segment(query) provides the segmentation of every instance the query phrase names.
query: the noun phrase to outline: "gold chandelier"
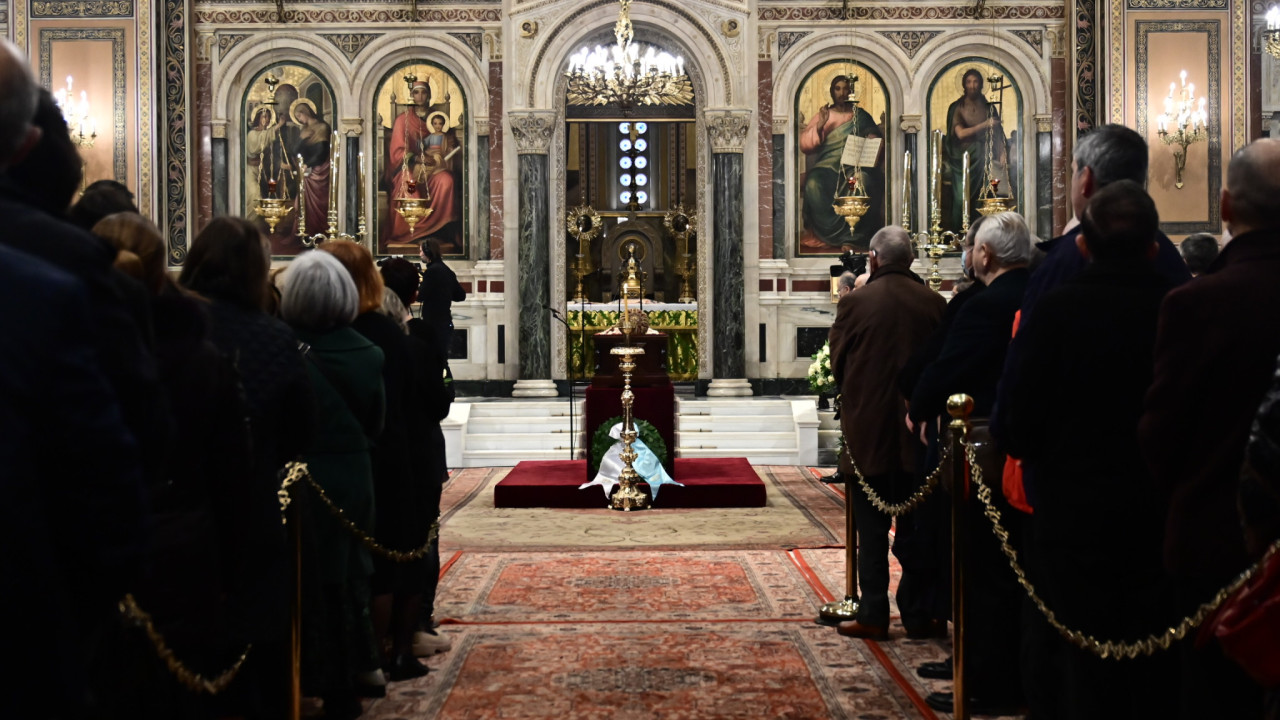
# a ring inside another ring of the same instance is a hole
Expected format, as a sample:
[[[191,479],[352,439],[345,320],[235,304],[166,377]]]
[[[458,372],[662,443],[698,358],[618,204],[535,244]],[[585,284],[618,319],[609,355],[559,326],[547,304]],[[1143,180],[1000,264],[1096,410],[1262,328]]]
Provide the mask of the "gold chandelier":
[[[583,47],[569,59],[569,70],[565,74],[568,81],[567,104],[585,106],[618,104],[624,110],[639,105],[687,105],[693,103],[693,88],[684,71],[682,58],[652,47],[632,43],[634,34],[629,12],[632,0],[621,0],[619,18],[615,26],[616,45],[608,49],[598,46],[593,49]]]

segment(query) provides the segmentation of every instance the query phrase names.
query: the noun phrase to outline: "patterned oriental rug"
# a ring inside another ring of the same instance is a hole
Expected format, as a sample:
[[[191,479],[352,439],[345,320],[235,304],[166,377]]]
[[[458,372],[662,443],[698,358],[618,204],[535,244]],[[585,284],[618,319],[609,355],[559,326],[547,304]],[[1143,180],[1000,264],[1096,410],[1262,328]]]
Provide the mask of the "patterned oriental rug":
[[[683,486],[663,485],[652,509],[752,507],[765,507],[767,499],[765,486],[746,458],[675,458],[673,479]],[[524,461],[519,463],[493,489],[494,506],[505,508],[561,508],[598,509],[606,506],[608,498],[600,487],[580,487],[590,479],[585,460],[561,460],[557,461]]]
[[[890,642],[848,639],[812,622],[820,605],[844,594],[843,488],[821,485],[806,468],[756,467],[770,491],[765,508],[621,513],[604,510],[497,510],[491,506],[491,491],[507,468],[458,471],[446,490],[441,542],[446,544],[435,613],[454,649],[426,660],[432,672],[423,678],[390,684],[387,698],[365,702],[368,720],[753,720],[783,718],[793,720],[889,720],[949,717],[929,709],[922,699],[931,691],[948,689],[950,683],[918,679],[914,666],[948,656],[948,641],[907,641],[894,607]],[[901,570],[891,557],[891,582],[895,588]]]
[[[493,500],[494,486],[508,475],[511,468],[471,468],[455,472],[442,497],[441,551],[568,550],[587,548],[710,549],[748,549],[843,546],[844,500],[828,491],[803,467],[757,466],[752,469],[764,485],[767,498],[765,506],[752,508],[694,509],[665,508],[625,513],[606,509],[496,508]]]

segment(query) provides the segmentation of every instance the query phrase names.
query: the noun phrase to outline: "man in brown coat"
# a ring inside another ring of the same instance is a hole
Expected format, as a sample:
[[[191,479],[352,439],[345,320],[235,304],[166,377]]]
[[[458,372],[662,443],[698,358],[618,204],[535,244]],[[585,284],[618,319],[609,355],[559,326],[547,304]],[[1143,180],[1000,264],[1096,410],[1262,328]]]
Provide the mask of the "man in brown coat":
[[[887,639],[889,623],[889,585],[888,540],[891,518],[875,509],[860,484],[853,482],[859,471],[876,494],[889,503],[900,502],[913,490],[915,449],[905,424],[906,406],[895,381],[905,362],[939,324],[947,306],[941,296],[927,289],[909,269],[914,256],[910,237],[901,227],[891,226],[882,229],[871,239],[869,261],[870,277],[865,287],[841,298],[829,336],[834,376],[840,379],[842,431],[848,447],[841,457],[841,474],[850,479],[848,494],[858,527],[860,603],[857,619],[840,624],[839,633],[850,636]],[[901,523],[899,532],[907,531],[908,523]],[[912,571],[904,565],[904,575]]]

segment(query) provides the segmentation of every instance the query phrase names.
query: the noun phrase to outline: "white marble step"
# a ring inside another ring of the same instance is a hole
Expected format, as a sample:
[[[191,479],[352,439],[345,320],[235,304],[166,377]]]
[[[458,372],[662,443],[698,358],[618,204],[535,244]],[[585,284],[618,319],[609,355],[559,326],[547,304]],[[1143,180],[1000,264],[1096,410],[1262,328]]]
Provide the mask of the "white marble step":
[[[681,431],[692,432],[734,433],[753,432],[794,432],[794,421],[791,415],[696,415],[680,414],[678,418],[678,427]]]
[[[740,398],[706,399],[677,398],[675,457],[745,457],[754,464],[816,464],[818,451],[818,419],[814,400],[806,398]],[[569,405],[567,401],[479,401],[454,403],[449,417],[442,424],[445,434],[449,466],[453,467],[513,466],[522,460],[569,459]],[[587,432],[582,426],[581,401],[576,404],[574,422],[576,455],[583,457]]]
[[[740,456],[745,449],[758,450],[766,450],[784,449],[794,451],[796,447],[796,436],[794,430],[769,432],[762,431],[748,432],[701,432],[684,430],[682,421],[680,430],[675,431],[677,445],[681,450],[704,449],[712,449],[737,450]]]
[[[471,409],[470,414],[472,418],[549,417],[563,417],[567,419],[569,412],[569,403],[565,401],[531,401],[527,402],[513,401],[484,401],[470,403]],[[582,399],[576,400],[575,414],[580,414],[583,408]]]
[[[471,434],[534,433],[567,432],[571,424],[568,414],[549,417],[516,416],[496,417],[478,417],[473,414],[467,425],[467,432]],[[574,428],[582,433],[584,418],[576,412],[572,419]]]

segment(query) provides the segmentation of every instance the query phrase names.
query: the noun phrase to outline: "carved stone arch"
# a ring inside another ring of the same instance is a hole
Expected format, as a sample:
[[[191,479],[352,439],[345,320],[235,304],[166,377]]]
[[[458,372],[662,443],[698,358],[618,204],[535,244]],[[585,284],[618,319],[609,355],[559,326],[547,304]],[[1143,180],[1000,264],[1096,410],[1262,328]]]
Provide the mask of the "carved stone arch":
[[[338,107],[345,113],[354,99],[350,74],[345,70],[351,65],[339,49],[315,35],[296,32],[257,34],[229,51],[226,61],[217,63],[213,94],[214,113],[223,112],[223,117],[213,119],[227,121],[242,116],[245,85],[266,67],[284,62],[295,62],[313,67],[330,82]]]
[[[702,106],[731,106],[736,91],[740,96],[744,91],[735,85],[735,74],[730,71],[725,49],[718,40],[715,32],[697,16],[666,0],[647,0],[631,6],[631,17],[639,41],[657,44],[684,57],[686,70],[695,82],[695,94]],[[591,38],[607,33],[605,44],[612,42],[612,27],[617,18],[617,3],[613,0],[594,0],[590,4],[574,10],[549,30],[536,51],[523,80],[528,107],[555,107],[563,102],[563,72],[569,57]],[[680,21],[672,22],[673,15]]]
[[[807,36],[789,49],[786,58],[774,66],[774,118],[789,117],[795,96],[804,80],[814,69],[828,62],[842,60],[854,60],[876,72],[894,98],[895,110],[906,112],[907,97],[913,89],[911,75],[900,50],[894,44],[878,34],[855,31],[852,44],[848,35],[833,33]]]
[[[352,76],[361,79],[358,101],[359,115],[364,118],[373,104],[379,78],[401,63],[413,60],[426,60],[441,66],[455,77],[466,96],[469,117],[472,122],[479,118],[487,119],[489,114],[489,97],[487,76],[470,47],[459,40],[442,33],[429,35],[430,45],[425,44],[422,33],[405,31],[390,33],[371,42],[362,53],[361,60],[351,68]]]
[[[1004,67],[1023,91],[1026,127],[1034,127],[1033,115],[1050,112],[1049,78],[1047,65],[1040,56],[1034,54],[1029,45],[1010,35],[971,34],[945,36],[934,43],[919,58],[912,72],[921,84],[916,89],[920,106],[915,112],[926,113],[927,94],[935,76],[954,61],[969,56],[987,58]]]

